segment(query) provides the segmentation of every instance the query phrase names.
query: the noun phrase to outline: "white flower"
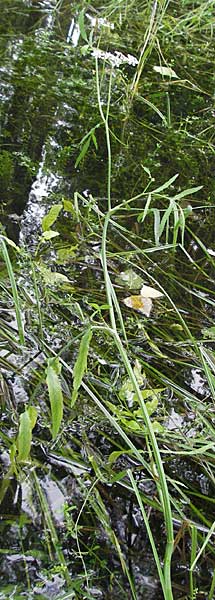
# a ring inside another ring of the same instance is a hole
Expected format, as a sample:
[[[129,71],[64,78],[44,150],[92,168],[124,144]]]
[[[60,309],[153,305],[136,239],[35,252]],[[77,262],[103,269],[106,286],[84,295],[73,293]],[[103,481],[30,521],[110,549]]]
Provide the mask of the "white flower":
[[[114,53],[110,52],[106,52],[101,50],[95,47],[92,51],[92,56],[98,58],[109,61],[112,66],[114,67],[118,67],[122,64],[128,64],[134,66],[138,64],[138,60],[132,55],[131,54],[125,55],[120,52],[116,51],[114,51]]]

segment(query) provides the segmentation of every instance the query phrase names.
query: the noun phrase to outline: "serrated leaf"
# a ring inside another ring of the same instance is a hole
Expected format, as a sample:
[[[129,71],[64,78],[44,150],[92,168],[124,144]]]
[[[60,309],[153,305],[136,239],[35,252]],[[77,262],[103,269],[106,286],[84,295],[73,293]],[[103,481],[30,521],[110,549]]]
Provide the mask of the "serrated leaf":
[[[163,66],[154,66],[153,68],[155,72],[159,73],[160,74],[165,77],[165,76],[169,77],[178,78],[177,74],[175,72],[172,68]]]
[[[47,215],[44,216],[42,220],[42,228],[43,232],[46,231],[48,231],[53,224],[54,224],[58,217],[60,212],[61,211],[63,207],[62,202],[61,204],[57,204],[51,207]]]
[[[74,367],[73,372],[73,391],[71,405],[73,407],[76,401],[78,395],[78,391],[81,385],[83,377],[87,367],[87,361],[90,343],[92,336],[92,330],[88,329],[82,337],[78,354]]]
[[[52,438],[55,439],[59,431],[63,416],[63,397],[59,375],[60,374],[61,366],[60,362],[58,358],[48,359],[48,364],[46,372],[47,375],[46,380],[48,388],[50,403],[51,407],[52,423]]]
[[[17,441],[18,453],[18,461],[22,462],[27,460],[29,456],[31,447],[32,435],[32,428],[30,415],[28,410],[25,411],[25,412],[20,415],[20,421],[18,437]]]

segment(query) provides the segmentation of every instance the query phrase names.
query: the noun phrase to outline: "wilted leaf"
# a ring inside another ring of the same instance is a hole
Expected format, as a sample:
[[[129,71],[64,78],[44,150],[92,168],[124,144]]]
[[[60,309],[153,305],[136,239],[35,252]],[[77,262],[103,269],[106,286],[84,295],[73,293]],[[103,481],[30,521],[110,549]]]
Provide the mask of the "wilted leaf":
[[[143,285],[140,292],[141,296],[145,297],[143,298],[148,298],[155,299],[160,297],[163,296],[163,293],[149,286]]]
[[[63,207],[62,202],[61,204],[57,204],[51,207],[47,215],[44,216],[42,220],[42,228],[43,232],[46,231],[48,231],[53,224],[54,224],[58,217],[60,212],[61,211]]]
[[[155,66],[153,67],[154,71],[155,71],[159,73],[163,76],[165,77],[165,76],[169,77],[178,78],[177,74],[175,72],[172,68],[168,67],[160,66]]]
[[[74,367],[73,372],[73,390],[71,406],[74,406],[78,395],[78,390],[81,385],[84,374],[87,367],[87,360],[89,349],[90,343],[92,336],[92,330],[88,329],[82,337],[78,354]]]
[[[52,438],[55,439],[59,431],[63,415],[63,397],[59,375],[60,375],[61,365],[58,358],[48,359],[48,364],[46,372],[47,374],[46,383],[47,381],[50,403],[51,407],[52,421]]]
[[[124,304],[128,307],[136,310],[149,317],[151,312],[152,306],[152,300],[149,298],[144,298],[143,296],[139,295],[137,296],[130,296],[126,298],[123,300]]]

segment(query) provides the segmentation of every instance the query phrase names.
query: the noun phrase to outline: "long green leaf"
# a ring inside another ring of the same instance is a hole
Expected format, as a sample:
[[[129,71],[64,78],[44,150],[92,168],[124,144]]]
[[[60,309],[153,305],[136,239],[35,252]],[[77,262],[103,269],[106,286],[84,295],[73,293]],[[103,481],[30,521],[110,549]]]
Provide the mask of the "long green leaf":
[[[46,380],[48,387],[49,396],[51,408],[52,422],[52,438],[55,439],[59,431],[61,423],[63,416],[63,397],[59,375],[61,370],[61,365],[58,358],[48,359],[48,364],[46,372],[47,374]]]
[[[36,423],[37,417],[37,411],[35,407],[30,407],[26,410],[20,416],[20,421],[18,437],[17,441],[18,453],[18,461],[21,462],[28,460],[31,448],[32,436],[32,430]]]
[[[1,240],[2,251],[3,257],[7,268],[8,274],[10,281],[14,302],[16,316],[17,324],[19,335],[20,344],[23,345],[25,344],[24,330],[22,321],[22,317],[19,298],[13,269],[7,248],[4,240],[1,236],[0,242]]]
[[[92,336],[92,330],[88,329],[82,337],[78,354],[74,367],[73,374],[73,392],[72,397],[71,406],[74,406],[78,395],[78,390],[81,385],[84,374],[87,367],[87,360],[89,349],[90,343]]]
[[[81,161],[85,156],[89,147],[91,140],[91,138],[89,137],[82,147],[81,151],[78,156],[75,163],[75,169]]]
[[[87,43],[88,41],[88,39],[86,31],[84,21],[85,11],[86,10],[82,9],[79,15],[78,19],[78,23],[80,31],[81,36]]]
[[[163,184],[157,188],[155,190],[151,191],[151,194],[159,193],[164,190],[166,189],[175,181],[179,174],[177,173],[171,178]]]
[[[47,215],[44,216],[42,220],[42,228],[43,232],[46,231],[48,231],[53,224],[54,224],[58,217],[61,210],[62,210],[63,206],[62,204],[55,204],[55,205],[51,207]]]

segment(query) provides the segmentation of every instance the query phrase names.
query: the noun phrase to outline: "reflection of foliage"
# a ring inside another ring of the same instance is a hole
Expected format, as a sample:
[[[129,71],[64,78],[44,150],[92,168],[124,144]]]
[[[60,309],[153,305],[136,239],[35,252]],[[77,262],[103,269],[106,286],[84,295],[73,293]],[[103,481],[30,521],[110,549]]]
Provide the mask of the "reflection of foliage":
[[[14,169],[13,158],[10,152],[6,151],[7,150],[2,150],[0,153],[0,178],[1,188],[3,191],[8,188],[11,184],[14,172]]]

